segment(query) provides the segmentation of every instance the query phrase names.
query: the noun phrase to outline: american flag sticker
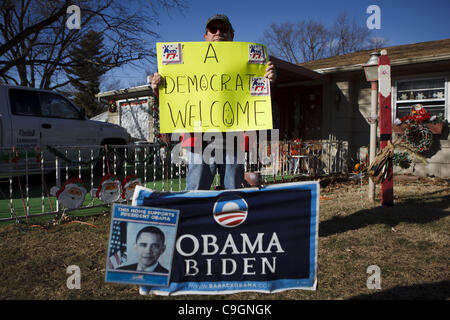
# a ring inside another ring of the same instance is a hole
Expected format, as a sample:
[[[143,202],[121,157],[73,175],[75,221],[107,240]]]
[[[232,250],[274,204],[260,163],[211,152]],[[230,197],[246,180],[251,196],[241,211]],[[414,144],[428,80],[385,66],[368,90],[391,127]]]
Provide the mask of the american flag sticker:
[[[181,64],[183,63],[182,56],[182,44],[180,43],[172,43],[166,44],[168,43],[164,44],[161,44],[162,62],[164,64]]]
[[[123,264],[127,262],[127,257],[126,253],[127,247],[126,241],[127,237],[127,233],[126,222],[117,221],[113,221],[112,229],[111,231],[110,250],[109,254],[108,265],[111,269],[115,269],[119,267]]]
[[[267,63],[266,58],[265,49],[263,45],[249,44],[249,63],[254,64],[265,64]]]
[[[269,96],[270,94],[270,88],[269,79],[264,77],[252,77],[251,80],[251,91],[250,89],[251,96]]]

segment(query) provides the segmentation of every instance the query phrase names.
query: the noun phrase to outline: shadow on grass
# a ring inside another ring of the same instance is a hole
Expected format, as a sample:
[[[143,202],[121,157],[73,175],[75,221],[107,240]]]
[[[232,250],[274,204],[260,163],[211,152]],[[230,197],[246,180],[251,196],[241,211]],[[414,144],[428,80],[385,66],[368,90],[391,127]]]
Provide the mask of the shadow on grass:
[[[421,199],[412,199],[407,202],[403,202],[390,207],[380,206],[372,209],[362,210],[345,217],[337,217],[321,222],[319,226],[319,236],[324,237],[352,230],[356,230],[371,225],[382,224],[393,227],[402,222],[424,224],[436,221],[449,215],[450,211],[444,211],[449,207],[450,201],[450,195],[429,198],[433,193],[423,195],[424,199],[426,196],[427,202]]]
[[[418,284],[410,286],[399,286],[386,290],[381,291],[377,291],[371,294],[364,294],[353,297],[348,300],[383,300],[404,299],[435,300],[444,300],[450,298],[450,281],[450,280],[433,283]]]

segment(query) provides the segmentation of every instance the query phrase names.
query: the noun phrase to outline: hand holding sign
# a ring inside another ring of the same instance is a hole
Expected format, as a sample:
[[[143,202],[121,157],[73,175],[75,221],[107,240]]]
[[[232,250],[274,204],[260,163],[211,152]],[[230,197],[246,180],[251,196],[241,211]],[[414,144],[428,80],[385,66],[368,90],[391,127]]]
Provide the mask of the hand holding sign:
[[[271,84],[275,83],[277,78],[276,68],[275,67],[273,63],[269,60],[267,65],[265,77],[269,79]]]
[[[158,92],[159,85],[161,84],[162,80],[162,79],[159,73],[157,72],[155,72],[152,77],[151,80],[151,87],[154,93],[157,94]]]

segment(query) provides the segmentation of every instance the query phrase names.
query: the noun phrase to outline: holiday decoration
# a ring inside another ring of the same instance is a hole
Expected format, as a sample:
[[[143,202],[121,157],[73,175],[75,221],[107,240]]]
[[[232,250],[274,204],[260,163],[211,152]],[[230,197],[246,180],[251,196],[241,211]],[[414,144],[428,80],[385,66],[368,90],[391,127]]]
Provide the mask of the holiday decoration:
[[[96,197],[106,204],[110,204],[119,200],[121,196],[121,184],[118,178],[113,174],[107,174],[103,176],[99,184],[99,187],[91,190],[91,196]]]
[[[356,174],[363,172],[365,169],[365,164],[363,162],[359,162],[355,164],[352,171],[355,175]]]
[[[142,185],[141,181],[142,180],[135,175],[133,174],[129,175],[123,180],[122,185],[122,193],[121,195],[122,199],[129,201],[132,197],[134,193],[136,186],[141,185]]]
[[[303,146],[300,138],[296,138],[295,140],[294,138],[293,144],[291,146],[291,155],[299,155],[301,154],[301,150]]]
[[[412,106],[410,114],[402,118],[401,121],[407,124],[406,128],[404,130],[402,138],[405,142],[413,146],[417,152],[422,152],[427,150],[431,147],[433,140],[433,133],[424,123],[429,121],[435,118],[430,115],[423,106],[422,104],[416,104]]]
[[[378,97],[379,111],[380,149],[383,150],[387,149],[391,146],[392,128],[392,114],[391,85],[392,81],[391,74],[391,63],[386,50],[381,50],[378,65],[378,73],[379,93]],[[381,182],[381,201],[382,205],[394,205],[393,180],[393,174],[392,159],[391,157],[384,167],[384,171],[383,178]],[[373,179],[371,180],[375,183],[378,183]]]
[[[56,196],[58,200],[65,208],[70,209],[75,209],[80,207],[84,201],[87,190],[82,181],[78,178],[73,178],[68,180],[59,188],[55,186],[50,189],[51,195]]]
[[[110,100],[108,104],[108,109],[110,113],[114,113],[117,112],[117,105],[115,101],[114,100]]]
[[[377,184],[392,179],[392,171],[394,151],[394,147],[390,141],[388,141],[386,147],[380,150],[377,154],[374,160],[367,170],[368,174],[372,179],[373,182]]]
[[[401,119],[402,122],[408,122],[406,121],[420,123],[427,121],[431,118],[431,116],[425,109],[422,104],[416,104],[412,106],[410,114],[402,118]]]
[[[434,94],[433,95],[434,98],[443,99],[444,97],[444,92],[440,91]]]
[[[410,124],[405,130],[402,138],[408,143],[414,146],[418,152],[422,152],[427,150],[431,147],[433,140],[433,135],[431,131],[427,126],[420,124]]]
[[[422,93],[418,93],[417,95],[417,99],[420,100],[426,99],[426,96]]]
[[[412,161],[410,160],[408,156],[408,152],[398,152],[394,154],[393,159],[393,164],[398,166],[404,169],[408,169],[410,166]]]
[[[409,156],[410,156],[421,162],[425,165],[428,165],[428,160],[422,155],[417,151],[415,147],[409,144],[405,143],[397,143],[395,146],[396,150],[397,148],[404,151],[398,155],[394,155],[394,164],[404,168],[401,163],[402,161],[405,165],[407,161],[408,162],[412,162],[412,161],[408,159],[410,158],[406,159],[408,155]]]

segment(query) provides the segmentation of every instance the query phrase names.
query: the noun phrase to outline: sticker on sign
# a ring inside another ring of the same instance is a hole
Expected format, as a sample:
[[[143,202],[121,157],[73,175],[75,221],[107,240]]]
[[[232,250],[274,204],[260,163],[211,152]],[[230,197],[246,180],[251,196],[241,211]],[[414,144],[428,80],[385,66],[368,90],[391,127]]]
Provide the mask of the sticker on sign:
[[[181,43],[176,43],[174,44],[162,44],[162,63],[165,64],[180,64],[183,62],[182,59],[182,47]]]
[[[251,80],[251,96],[269,96],[270,94],[270,90],[269,79],[268,79],[264,77],[252,77]]]

